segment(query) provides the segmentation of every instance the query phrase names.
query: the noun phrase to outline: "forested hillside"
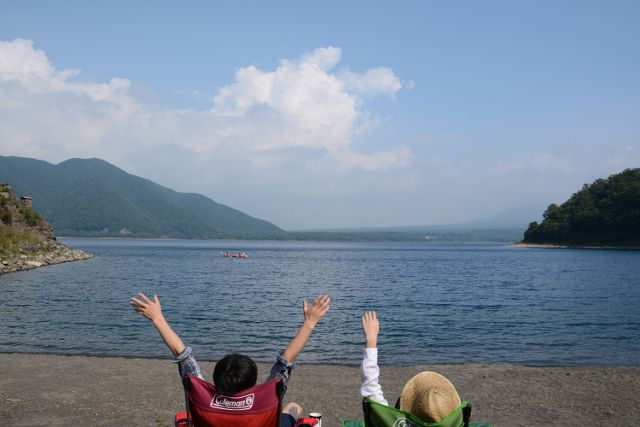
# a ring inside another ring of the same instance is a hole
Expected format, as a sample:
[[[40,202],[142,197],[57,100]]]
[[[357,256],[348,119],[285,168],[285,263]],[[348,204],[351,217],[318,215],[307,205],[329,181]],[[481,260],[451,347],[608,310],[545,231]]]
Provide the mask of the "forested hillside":
[[[189,193],[180,193],[128,173],[100,159],[71,159],[56,165],[43,161],[26,158],[0,156],[0,182],[9,182],[18,194],[32,196],[34,208],[44,216],[54,227],[59,236],[111,236],[197,238],[261,238],[281,235],[284,231],[269,222],[252,217],[242,212],[218,203],[202,195]]]
[[[555,204],[550,204],[544,214],[542,223],[532,222],[524,234],[524,243],[554,244],[582,246],[586,245],[603,246],[627,246],[640,247],[640,169],[627,169],[606,179],[598,179],[590,185],[586,184],[568,200],[559,206]]]

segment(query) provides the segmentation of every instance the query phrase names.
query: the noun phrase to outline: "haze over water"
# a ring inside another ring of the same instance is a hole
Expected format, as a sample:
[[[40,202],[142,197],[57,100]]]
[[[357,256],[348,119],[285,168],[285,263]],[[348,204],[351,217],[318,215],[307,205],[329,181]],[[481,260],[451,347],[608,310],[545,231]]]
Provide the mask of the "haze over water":
[[[129,308],[129,299],[137,290],[159,295],[166,318],[200,359],[214,360],[231,351],[246,353],[260,361],[268,361],[288,343],[303,319],[300,300],[325,292],[332,296],[331,311],[316,329],[299,361],[303,362],[358,364],[363,343],[359,317],[367,309],[377,310],[381,319],[380,362],[384,364],[451,363],[505,363],[547,365],[595,365],[640,364],[640,252],[592,250],[521,249],[492,244],[298,243],[207,241],[62,239],[67,245],[97,254],[94,260],[53,266],[0,277],[0,351],[147,357],[169,357],[169,353],[151,324]],[[247,251],[249,260],[222,258],[220,251]]]

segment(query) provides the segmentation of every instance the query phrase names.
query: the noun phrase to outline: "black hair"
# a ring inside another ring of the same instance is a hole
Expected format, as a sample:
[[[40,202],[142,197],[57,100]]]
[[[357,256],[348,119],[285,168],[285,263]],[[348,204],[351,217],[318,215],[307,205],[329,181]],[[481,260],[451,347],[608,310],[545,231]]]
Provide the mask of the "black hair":
[[[238,392],[254,386],[257,381],[257,365],[250,357],[236,353],[227,355],[215,364],[213,376],[213,381],[219,393],[223,395],[232,395]]]

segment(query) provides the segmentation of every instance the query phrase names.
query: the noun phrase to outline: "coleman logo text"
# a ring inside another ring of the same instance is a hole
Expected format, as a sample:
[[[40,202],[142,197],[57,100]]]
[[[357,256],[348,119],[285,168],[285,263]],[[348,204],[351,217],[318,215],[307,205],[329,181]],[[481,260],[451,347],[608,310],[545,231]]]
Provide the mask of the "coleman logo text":
[[[234,410],[239,411],[248,410],[252,408],[254,400],[254,394],[252,393],[247,395],[242,396],[238,396],[232,397],[215,394],[210,404],[211,408],[218,408],[228,410]]]

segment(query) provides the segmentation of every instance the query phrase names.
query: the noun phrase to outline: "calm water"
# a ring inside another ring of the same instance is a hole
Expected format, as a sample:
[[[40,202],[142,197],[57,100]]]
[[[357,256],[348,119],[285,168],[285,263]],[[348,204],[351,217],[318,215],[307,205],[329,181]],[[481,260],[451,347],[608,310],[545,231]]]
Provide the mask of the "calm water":
[[[544,365],[587,364],[640,364],[640,252],[587,250],[517,249],[498,245],[306,243],[63,239],[68,245],[97,254],[95,259],[0,276],[0,351],[129,356],[169,356],[152,325],[129,308],[128,300],[138,289],[160,297],[167,320],[201,359],[217,359],[231,350],[248,354],[261,361],[270,361],[276,352],[282,350],[303,320],[300,299],[325,292],[332,296],[332,308],[313,335],[300,361],[351,364],[359,363],[363,342],[359,317],[364,310],[376,309],[381,319],[380,362],[387,364],[445,363],[507,363]],[[221,250],[249,252],[248,261],[220,257]]]

